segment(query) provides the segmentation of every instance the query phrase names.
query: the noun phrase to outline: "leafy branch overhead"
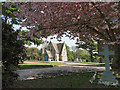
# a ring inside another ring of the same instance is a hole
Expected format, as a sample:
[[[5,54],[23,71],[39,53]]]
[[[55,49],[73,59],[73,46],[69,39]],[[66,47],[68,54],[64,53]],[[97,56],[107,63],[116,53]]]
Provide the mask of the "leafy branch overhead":
[[[23,3],[19,2],[9,3],[11,2],[7,2],[3,4],[5,6],[3,7],[10,8],[11,10],[11,12],[10,11],[6,11],[7,13],[12,14],[12,12],[16,19],[21,21],[21,23],[18,23],[22,26],[20,27],[25,27],[29,30],[22,36],[26,37],[27,35],[28,39],[28,42],[33,40],[33,42],[37,43],[37,38],[41,40],[42,40],[43,37],[47,38],[48,36],[52,36],[57,35],[57,39],[60,41],[62,36],[64,34],[70,38],[73,39],[76,37],[78,37],[78,41],[82,41],[87,42],[91,40],[96,41],[101,41],[101,40],[108,44],[112,44],[114,45],[115,55],[115,59],[112,63],[117,64],[113,66],[118,69],[118,68],[120,64],[120,59],[119,61],[120,56],[119,49],[120,51],[120,12],[119,14],[120,8],[120,2],[73,2],[27,2]],[[12,10],[13,7],[17,7],[17,10],[13,11]],[[6,15],[5,20],[5,22],[8,17]]]
[[[37,3],[35,2],[20,3],[16,2],[18,3],[13,3],[11,4],[21,9],[16,12],[14,12],[14,15],[20,20],[22,20],[22,27],[26,27],[30,30],[29,32],[31,33],[26,33],[29,37],[33,38],[34,36],[35,35],[39,37],[39,38],[57,34],[58,38],[57,36],[58,40],[62,35],[62,34],[66,34],[67,37],[68,35],[65,33],[72,34],[68,37],[79,37],[79,39],[83,41],[90,40],[105,40],[106,42],[119,43],[119,40],[118,40],[120,33],[119,31],[120,27],[119,21],[120,17],[119,8],[119,2],[103,2],[105,3],[98,2],[92,3],[94,2],[85,2],[87,3],[79,2],[60,2],[52,3],[46,2],[48,3],[42,2]],[[4,4],[6,7],[10,5],[10,3],[6,3]],[[44,34],[44,35],[41,34],[45,33]]]
[[[23,30],[19,33],[19,38],[22,39],[25,44],[30,45],[33,43],[37,45],[38,46],[41,44],[43,44],[43,40],[38,38],[36,35],[35,35],[33,39],[32,39],[26,35],[24,34],[29,31]]]

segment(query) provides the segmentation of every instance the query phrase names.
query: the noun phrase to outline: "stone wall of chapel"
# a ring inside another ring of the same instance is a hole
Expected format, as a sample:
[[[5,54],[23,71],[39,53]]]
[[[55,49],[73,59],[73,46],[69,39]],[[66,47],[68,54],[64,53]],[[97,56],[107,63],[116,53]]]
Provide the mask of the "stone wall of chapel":
[[[56,54],[55,59],[57,61],[59,61],[59,54]]]
[[[47,48],[47,51],[48,49],[51,53],[54,59],[55,59],[55,56],[56,52],[52,44],[53,43],[50,43]]]
[[[67,53],[65,43],[62,50],[61,57],[62,61],[67,61]]]
[[[68,61],[67,58],[67,56],[63,56],[62,59],[62,61]]]
[[[53,57],[54,60],[59,61],[68,61],[67,57],[67,53],[65,43],[62,50],[61,55],[57,53],[56,52],[52,44],[53,43],[49,43],[49,44],[46,49],[50,51],[51,51],[51,53]]]

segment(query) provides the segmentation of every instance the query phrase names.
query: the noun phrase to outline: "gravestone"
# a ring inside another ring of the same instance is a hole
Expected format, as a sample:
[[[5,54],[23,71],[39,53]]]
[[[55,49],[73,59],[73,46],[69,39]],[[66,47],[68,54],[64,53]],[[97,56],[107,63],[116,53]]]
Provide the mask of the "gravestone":
[[[77,61],[79,61],[78,57],[76,60]]]
[[[109,59],[109,55],[114,55],[114,51],[109,51],[108,46],[109,45],[105,45],[104,47],[104,51],[100,51],[99,54],[99,55],[103,55],[105,59],[105,70],[102,77],[101,82],[105,83],[104,82],[116,83],[117,79],[116,81],[115,77],[110,70]]]

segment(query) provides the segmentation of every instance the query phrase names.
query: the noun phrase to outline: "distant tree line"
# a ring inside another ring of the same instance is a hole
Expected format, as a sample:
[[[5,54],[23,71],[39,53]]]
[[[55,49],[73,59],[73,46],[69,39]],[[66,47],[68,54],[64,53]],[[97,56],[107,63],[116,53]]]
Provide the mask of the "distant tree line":
[[[74,61],[78,58],[79,59],[90,59],[90,54],[86,52],[88,51],[80,49],[73,47],[72,47],[74,50],[70,51],[70,47],[66,45],[67,51],[68,62],[69,61],[75,60]],[[76,49],[77,50],[75,50],[75,49]]]
[[[26,52],[25,53],[26,55],[25,60],[42,60],[42,55],[43,49],[41,47],[40,51],[38,48],[33,47],[29,48],[30,47],[26,47]]]
[[[78,46],[73,46],[71,47],[72,51],[70,51],[70,47],[66,45],[67,51],[68,61],[72,61],[72,60],[76,61],[78,59],[79,62],[81,60],[79,59],[84,60],[91,62],[100,62],[100,63],[104,62],[104,57],[99,56],[98,53],[98,46],[97,42],[91,41],[88,42],[77,42],[76,45]]]

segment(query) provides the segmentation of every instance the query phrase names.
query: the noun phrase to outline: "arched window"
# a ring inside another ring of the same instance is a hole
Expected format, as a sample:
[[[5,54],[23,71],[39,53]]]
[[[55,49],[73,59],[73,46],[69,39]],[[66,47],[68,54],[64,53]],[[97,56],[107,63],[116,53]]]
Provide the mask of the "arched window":
[[[51,52],[52,48],[50,45],[50,50]]]

